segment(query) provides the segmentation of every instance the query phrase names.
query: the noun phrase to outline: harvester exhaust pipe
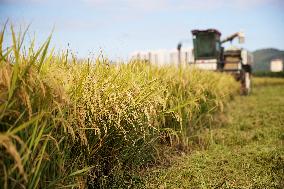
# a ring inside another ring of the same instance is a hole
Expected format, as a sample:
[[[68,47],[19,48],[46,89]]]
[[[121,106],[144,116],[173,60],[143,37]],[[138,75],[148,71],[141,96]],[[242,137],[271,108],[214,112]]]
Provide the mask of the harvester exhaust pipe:
[[[181,53],[182,43],[180,43],[182,42],[178,43],[177,47],[178,53],[178,65],[181,66]]]

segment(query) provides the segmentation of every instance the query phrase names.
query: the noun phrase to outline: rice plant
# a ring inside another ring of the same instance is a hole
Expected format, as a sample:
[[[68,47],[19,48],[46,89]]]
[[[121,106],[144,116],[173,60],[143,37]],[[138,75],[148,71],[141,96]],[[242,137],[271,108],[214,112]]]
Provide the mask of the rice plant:
[[[137,168],[158,161],[161,145],[172,146],[176,145],[189,146],[191,137],[195,135],[201,129],[209,127],[215,113],[222,111],[225,104],[237,91],[238,85],[230,75],[197,70],[186,66],[181,68],[172,65],[160,67],[148,64],[142,61],[132,61],[125,64],[113,65],[105,58],[101,56],[94,60],[78,60],[69,51],[58,54],[49,49],[51,36],[39,48],[35,48],[35,40],[31,41],[29,47],[23,48],[23,42],[27,31],[16,33],[11,25],[12,41],[11,46],[3,47],[6,27],[1,31],[0,40],[0,182],[1,188],[58,188],[62,187],[79,188],[93,188],[128,187],[138,183],[131,176]]]

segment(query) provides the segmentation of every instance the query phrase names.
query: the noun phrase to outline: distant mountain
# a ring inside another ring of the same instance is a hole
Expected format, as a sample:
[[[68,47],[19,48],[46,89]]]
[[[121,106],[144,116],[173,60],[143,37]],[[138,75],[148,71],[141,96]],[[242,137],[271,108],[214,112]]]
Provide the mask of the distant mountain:
[[[268,49],[263,49],[257,50],[253,52],[254,58],[253,72],[258,71],[269,71],[270,69],[270,61],[277,58],[282,59],[284,63],[284,51],[272,48],[266,48]]]

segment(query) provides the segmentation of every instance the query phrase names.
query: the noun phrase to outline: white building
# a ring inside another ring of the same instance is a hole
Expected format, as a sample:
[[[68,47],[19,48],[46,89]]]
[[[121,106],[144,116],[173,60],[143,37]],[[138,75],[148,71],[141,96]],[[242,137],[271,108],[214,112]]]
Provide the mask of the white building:
[[[179,57],[178,52],[176,49],[168,50],[163,49],[161,50],[141,51],[137,51],[133,53],[130,55],[131,59],[146,60],[152,63],[153,64],[162,65],[169,64],[173,64],[178,65],[179,63]],[[183,48],[181,51],[181,63],[183,64],[187,64],[193,62],[194,62],[194,58],[193,53],[191,48]]]
[[[272,61],[271,59],[270,66],[270,71],[273,72],[279,72],[283,71],[283,60],[281,59],[273,59]]]

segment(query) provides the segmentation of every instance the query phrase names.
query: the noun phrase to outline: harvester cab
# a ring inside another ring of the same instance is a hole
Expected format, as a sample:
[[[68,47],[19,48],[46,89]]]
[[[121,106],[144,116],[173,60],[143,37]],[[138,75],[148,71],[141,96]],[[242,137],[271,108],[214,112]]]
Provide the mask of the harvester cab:
[[[192,30],[193,39],[193,43],[194,49],[193,48],[194,62],[194,66],[198,68],[208,70],[212,70],[224,72],[229,72],[234,75],[235,79],[241,82],[241,90],[243,94],[248,94],[251,89],[251,74],[252,54],[246,50],[242,48],[236,47],[231,47],[226,49],[221,45],[227,42],[232,42],[236,38],[238,38],[240,44],[244,43],[244,34],[241,32],[236,33],[229,36],[222,40],[221,39],[221,34],[218,30],[214,29],[210,29],[206,30]]]
[[[194,59],[196,66],[202,69],[211,70],[220,70],[221,68],[221,64],[220,66],[221,61],[222,53],[220,37],[221,37],[221,33],[218,31],[214,29],[210,29],[206,30],[193,30],[192,32],[193,36],[193,40],[194,50],[193,48]]]

